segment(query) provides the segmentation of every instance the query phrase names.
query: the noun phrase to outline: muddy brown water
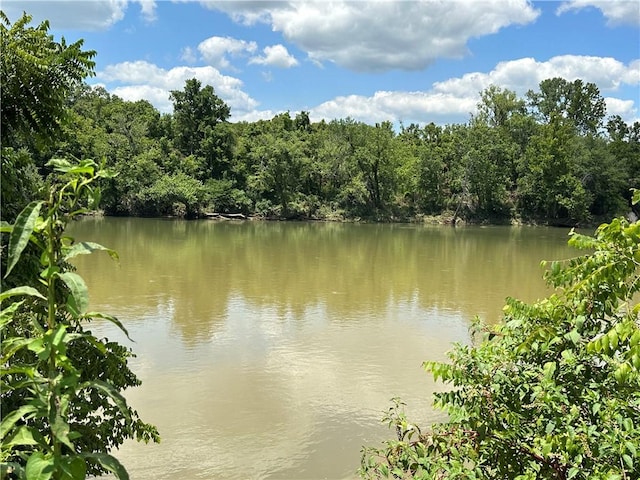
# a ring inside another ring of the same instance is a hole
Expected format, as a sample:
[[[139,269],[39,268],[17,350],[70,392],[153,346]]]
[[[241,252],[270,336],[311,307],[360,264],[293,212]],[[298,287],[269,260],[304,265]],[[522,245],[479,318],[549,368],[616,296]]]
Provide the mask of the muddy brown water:
[[[128,344],[138,356],[130,363],[144,385],[125,394],[144,420],[157,425],[163,440],[158,446],[127,442],[116,454],[134,480],[190,478],[197,479],[342,479],[355,477],[362,445],[377,445],[394,434],[379,422],[392,397],[402,397],[409,417],[424,426],[443,417],[431,408],[431,394],[439,388],[420,367],[424,360],[443,360],[452,342],[469,342],[468,324],[476,314],[491,322],[499,321],[505,296],[531,301],[549,294],[541,275],[540,260],[566,258],[576,253],[566,246],[568,230],[536,227],[447,227],[319,223],[185,221],[153,219],[88,218],[74,224],[69,231],[78,240],[92,240],[119,251],[119,264],[103,253],[79,258],[75,264],[90,288],[92,309],[116,315],[126,326],[135,343],[131,343],[111,325],[95,321],[90,327],[96,334]]]

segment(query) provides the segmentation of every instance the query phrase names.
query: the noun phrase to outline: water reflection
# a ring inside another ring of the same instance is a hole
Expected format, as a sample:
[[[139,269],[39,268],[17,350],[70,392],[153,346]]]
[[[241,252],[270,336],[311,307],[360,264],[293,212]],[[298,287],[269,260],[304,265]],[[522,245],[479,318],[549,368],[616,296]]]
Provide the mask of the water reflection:
[[[422,361],[444,359],[452,341],[468,342],[468,320],[477,313],[495,322],[506,295],[532,300],[546,294],[539,267],[540,260],[569,256],[564,230],[495,227],[458,229],[400,225],[356,225],[296,223],[225,223],[103,218],[75,223],[71,233],[81,240],[93,240],[117,249],[123,262],[118,266],[104,255],[81,258],[77,266],[88,282],[94,307],[119,316],[129,328],[137,355],[133,366],[145,384],[127,395],[146,420],[158,425],[164,442],[156,446],[127,445],[119,455],[135,478],[346,478],[357,468],[360,447],[390,436],[378,420],[393,396],[400,396],[409,404],[408,415],[425,424],[435,419],[428,400],[436,387],[420,367]],[[104,336],[119,337],[111,327],[97,322],[94,327]]]

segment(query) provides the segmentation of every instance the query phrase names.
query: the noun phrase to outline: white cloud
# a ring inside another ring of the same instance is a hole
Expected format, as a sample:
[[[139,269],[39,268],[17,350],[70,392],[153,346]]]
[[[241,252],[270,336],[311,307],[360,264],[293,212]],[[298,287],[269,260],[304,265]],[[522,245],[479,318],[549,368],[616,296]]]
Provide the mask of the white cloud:
[[[183,48],[181,52],[180,59],[190,64],[194,64],[197,60],[197,56],[193,49],[192,48],[187,46]]]
[[[232,112],[232,116],[231,120],[234,122],[255,122],[259,120],[269,120],[283,111],[263,110],[252,110],[252,111],[237,113]]]
[[[490,72],[474,72],[433,84],[428,91],[378,91],[371,95],[353,95],[336,97],[312,108],[307,108],[313,121],[350,117],[368,123],[386,121],[424,124],[432,121],[441,124],[466,122],[476,110],[480,92],[492,84],[515,91],[522,97],[530,88],[536,91],[541,80],[559,76],[571,81],[578,78],[597,85],[605,97],[609,115],[618,114],[627,122],[638,120],[638,106],[634,101],[615,98],[615,92],[624,88],[634,88],[640,85],[640,59],[626,64],[612,58],[564,55],[541,62],[529,57],[497,64]],[[147,99],[163,112],[170,112],[169,91],[182,89],[186,80],[196,77],[205,85],[212,85],[219,96],[230,106],[233,121],[253,121],[272,118],[277,112],[270,110],[257,110],[258,102],[242,90],[243,84],[240,79],[222,74],[212,66],[200,67],[181,66],[166,70],[148,62],[138,61],[111,65],[98,73],[96,80],[107,85],[111,92],[128,100]]]
[[[127,100],[133,100],[147,99],[162,112],[172,112],[172,105],[169,99],[170,90],[183,90],[186,80],[196,77],[203,85],[210,85],[214,88],[217,95],[231,108],[232,114],[236,113],[239,115],[256,109],[258,102],[242,90],[243,82],[237,78],[221,74],[218,70],[211,66],[199,67],[180,66],[167,70],[145,61],[135,61],[116,64],[107,66],[104,70],[97,73],[96,80],[107,85],[109,91]]]
[[[125,100],[130,101],[147,100],[161,111],[168,112],[171,110],[171,105],[168,99],[168,93],[166,89],[149,85],[127,85],[110,89],[110,93],[116,95]]]
[[[123,19],[130,0],[96,0],[88,1],[58,0],[56,1],[35,1],[29,2],[29,14],[33,16],[34,22],[39,23],[45,20],[49,20],[52,28],[91,31],[97,31],[106,30]],[[3,0],[2,8],[12,22],[21,16],[26,6],[24,1],[8,0]],[[156,19],[156,0],[134,0],[140,5],[142,18],[149,23]]]
[[[624,100],[616,98],[605,97],[605,101],[607,110],[607,116],[619,115],[622,118],[628,123],[632,123],[636,121],[640,121],[638,106],[636,106],[632,100]]]
[[[420,123],[462,123],[468,121],[470,113],[475,113],[480,92],[492,84],[515,91],[522,97],[529,89],[536,90],[542,80],[560,76],[570,81],[580,78],[586,82],[595,83],[602,92],[614,92],[624,86],[640,86],[640,61],[634,61],[627,65],[612,58],[565,55],[552,58],[545,62],[539,62],[531,58],[526,58],[500,63],[490,72],[474,72],[433,84],[430,90],[422,92],[392,92],[380,91],[370,96],[351,95],[335,98],[311,109],[311,115],[314,120],[351,117],[369,123],[387,120]],[[608,114],[618,114],[627,121],[637,120],[638,107],[633,101],[607,97]]]
[[[624,83],[631,85],[640,85],[640,59],[636,59],[630,63],[628,68],[622,76],[621,81]]]
[[[432,121],[436,123],[462,123],[468,120],[469,114],[475,110],[477,99],[471,96],[467,97],[431,91],[427,92],[394,92],[380,91],[369,97],[357,95],[337,97],[310,110],[310,116],[314,122],[322,119],[329,120],[348,117],[371,124],[377,122],[387,121],[413,123],[427,123]]]
[[[607,25],[614,26],[624,24],[628,24],[640,26],[640,3],[636,0],[568,0],[560,5],[557,11],[558,15],[574,10],[579,10],[591,7],[599,9],[607,19]]]
[[[235,56],[242,55],[246,53],[253,53],[257,48],[256,42],[249,42],[228,37],[223,37],[213,36],[203,41],[198,45],[198,49],[204,60],[216,68],[233,69],[227,55]]]
[[[284,45],[278,44],[279,45],[268,46],[263,49],[264,57],[257,56],[250,59],[249,64],[257,64],[273,66],[283,68],[290,68],[299,64],[296,58],[290,54]]]
[[[156,0],[135,0],[140,4],[141,10],[142,15],[145,20],[150,23],[155,21],[157,19],[156,12]]]
[[[542,80],[555,77],[561,77],[571,81],[579,79],[596,84],[603,91],[615,91],[623,84],[632,85],[640,83],[640,61],[634,61],[627,65],[611,57],[603,57],[572,55],[555,56],[545,62],[539,62],[532,58],[525,58],[500,63],[489,73],[476,72],[434,84],[435,90],[459,94],[471,92],[476,93],[493,84],[524,94],[528,89],[536,89]]]
[[[237,21],[249,24],[257,22],[269,23],[274,31],[282,32],[285,38],[307,52],[310,59],[319,62],[330,61],[355,71],[382,71],[392,69],[416,70],[423,69],[439,57],[459,58],[467,54],[468,39],[496,33],[502,28],[516,24],[526,24],[535,20],[539,14],[527,0],[485,0],[481,2],[469,2],[465,0],[385,1],[341,1],[328,2],[310,1],[270,2],[266,1],[214,1],[200,2],[207,6],[226,12]]]

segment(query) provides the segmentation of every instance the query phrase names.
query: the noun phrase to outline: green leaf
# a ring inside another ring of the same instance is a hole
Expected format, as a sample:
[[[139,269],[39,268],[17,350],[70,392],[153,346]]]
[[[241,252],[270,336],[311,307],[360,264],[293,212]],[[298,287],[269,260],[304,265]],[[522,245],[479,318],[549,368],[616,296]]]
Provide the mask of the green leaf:
[[[33,338],[15,337],[16,338],[4,339],[2,343],[2,361],[5,362],[9,360],[15,353],[25,347],[35,352],[36,345],[39,343],[42,347],[42,338],[40,337]]]
[[[7,298],[20,295],[33,296],[46,300],[46,298],[39,292],[35,288],[27,286],[22,286],[10,289],[1,293],[0,294],[0,301],[4,301]]]
[[[16,410],[9,412],[10,413],[3,412],[3,416],[2,421],[0,424],[0,439],[4,440],[5,437],[13,427],[17,421],[32,413],[36,412],[37,408],[32,405],[28,404],[20,407]]]
[[[56,171],[63,173],[66,173],[72,166],[68,160],[58,158],[54,158],[49,160],[46,164],[46,166],[51,167]]]
[[[555,424],[553,421],[549,421],[544,432],[548,435],[554,431],[556,425]]]
[[[111,179],[117,177],[119,174],[119,172],[114,172],[113,170],[106,168],[100,168],[96,173],[95,178],[100,178]]]
[[[60,469],[64,474],[61,480],[84,480],[86,477],[86,462],[83,457],[77,456],[65,457],[61,458],[59,463]]]
[[[64,260],[67,261],[79,255],[86,254],[90,254],[96,251],[103,251],[107,252],[109,256],[115,260],[117,260],[118,256],[117,252],[111,249],[105,247],[97,243],[91,242],[81,242],[73,245],[69,250],[64,257]]]
[[[69,168],[66,173],[76,175],[81,175],[85,174],[89,175],[93,175],[94,171],[94,167],[93,166],[85,165],[79,165]]]
[[[628,441],[624,443],[627,450],[628,451],[632,454],[633,457],[637,456],[637,449],[633,442]]]
[[[48,342],[55,347],[59,349],[62,344],[66,343],[65,338],[67,334],[66,330],[66,326],[63,324],[59,324],[55,332],[52,337],[53,338],[49,337]]]
[[[88,388],[92,388],[100,390],[107,394],[114,402],[120,411],[127,419],[131,419],[130,411],[129,410],[125,399],[111,384],[98,380],[90,380],[80,385],[80,389]]]
[[[15,446],[22,446],[37,445],[46,446],[47,444],[41,434],[33,427],[28,427],[23,425],[16,430],[13,435],[12,435],[2,442],[3,448],[10,449]]]
[[[120,480],[128,480],[129,476],[123,465],[113,456],[105,453],[85,453],[80,456],[90,462],[98,464],[115,475]]]
[[[4,278],[8,276],[17,263],[23,250],[27,245],[30,237],[33,231],[43,203],[42,201],[33,201],[21,211],[16,220],[12,231],[9,240],[7,267]]]
[[[94,189],[90,189],[89,194],[88,193],[89,200],[88,205],[90,209],[96,210],[99,206],[102,197],[101,190],[99,187],[95,187]]]
[[[25,302],[22,301],[20,302],[14,302],[8,307],[0,311],[0,332],[8,324],[13,320],[15,313],[20,306]]]
[[[51,425],[51,430],[54,436],[61,442],[68,447],[72,451],[76,451],[74,446],[69,438],[70,428],[69,424],[58,414],[55,417],[54,421]]]
[[[35,452],[28,458],[25,470],[27,480],[47,480],[51,478],[55,469],[55,464],[53,458],[47,458],[40,452]]]
[[[75,455],[71,456],[67,456],[63,457],[58,460],[58,466],[63,475],[62,474],[61,480],[84,480],[87,476],[87,463],[82,457]]]
[[[126,336],[130,341],[135,342],[129,335],[128,330],[124,326],[121,321],[114,316],[98,312],[87,312],[83,317],[88,319],[99,318],[104,319],[111,322],[119,328]]]
[[[77,318],[85,313],[89,305],[89,298],[88,289],[84,281],[80,275],[72,272],[66,272],[58,275],[68,288],[70,292],[68,304],[70,308],[72,315]]]
[[[574,329],[565,334],[565,338],[572,342],[575,346],[579,343],[581,339],[581,335],[578,333],[576,329]]]
[[[548,379],[552,378],[556,370],[556,363],[554,362],[546,362],[543,367],[544,377]]]

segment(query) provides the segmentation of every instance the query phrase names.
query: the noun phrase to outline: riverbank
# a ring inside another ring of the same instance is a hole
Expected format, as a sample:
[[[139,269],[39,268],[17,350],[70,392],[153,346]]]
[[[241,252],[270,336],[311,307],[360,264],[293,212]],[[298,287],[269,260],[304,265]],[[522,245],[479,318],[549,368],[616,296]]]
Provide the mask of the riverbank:
[[[340,211],[330,211],[323,214],[299,215],[262,215],[238,213],[214,212],[200,212],[197,216],[175,215],[169,215],[157,217],[148,217],[144,216],[139,218],[167,218],[191,220],[232,221],[259,221],[292,222],[303,221],[320,222],[384,224],[386,223],[411,224],[462,226],[469,225],[501,226],[543,226],[563,228],[594,228],[604,222],[610,221],[612,218],[600,216],[589,221],[577,222],[567,219],[548,219],[543,218],[531,219],[498,216],[488,217],[472,217],[459,215],[452,211],[445,211],[440,214],[432,215],[423,214],[409,215],[386,215],[361,217],[357,216],[349,216]],[[89,212],[84,215],[91,216],[107,216],[133,218],[137,216],[115,215],[110,215],[101,210]],[[624,216],[632,221],[637,218],[634,212],[630,211]]]

